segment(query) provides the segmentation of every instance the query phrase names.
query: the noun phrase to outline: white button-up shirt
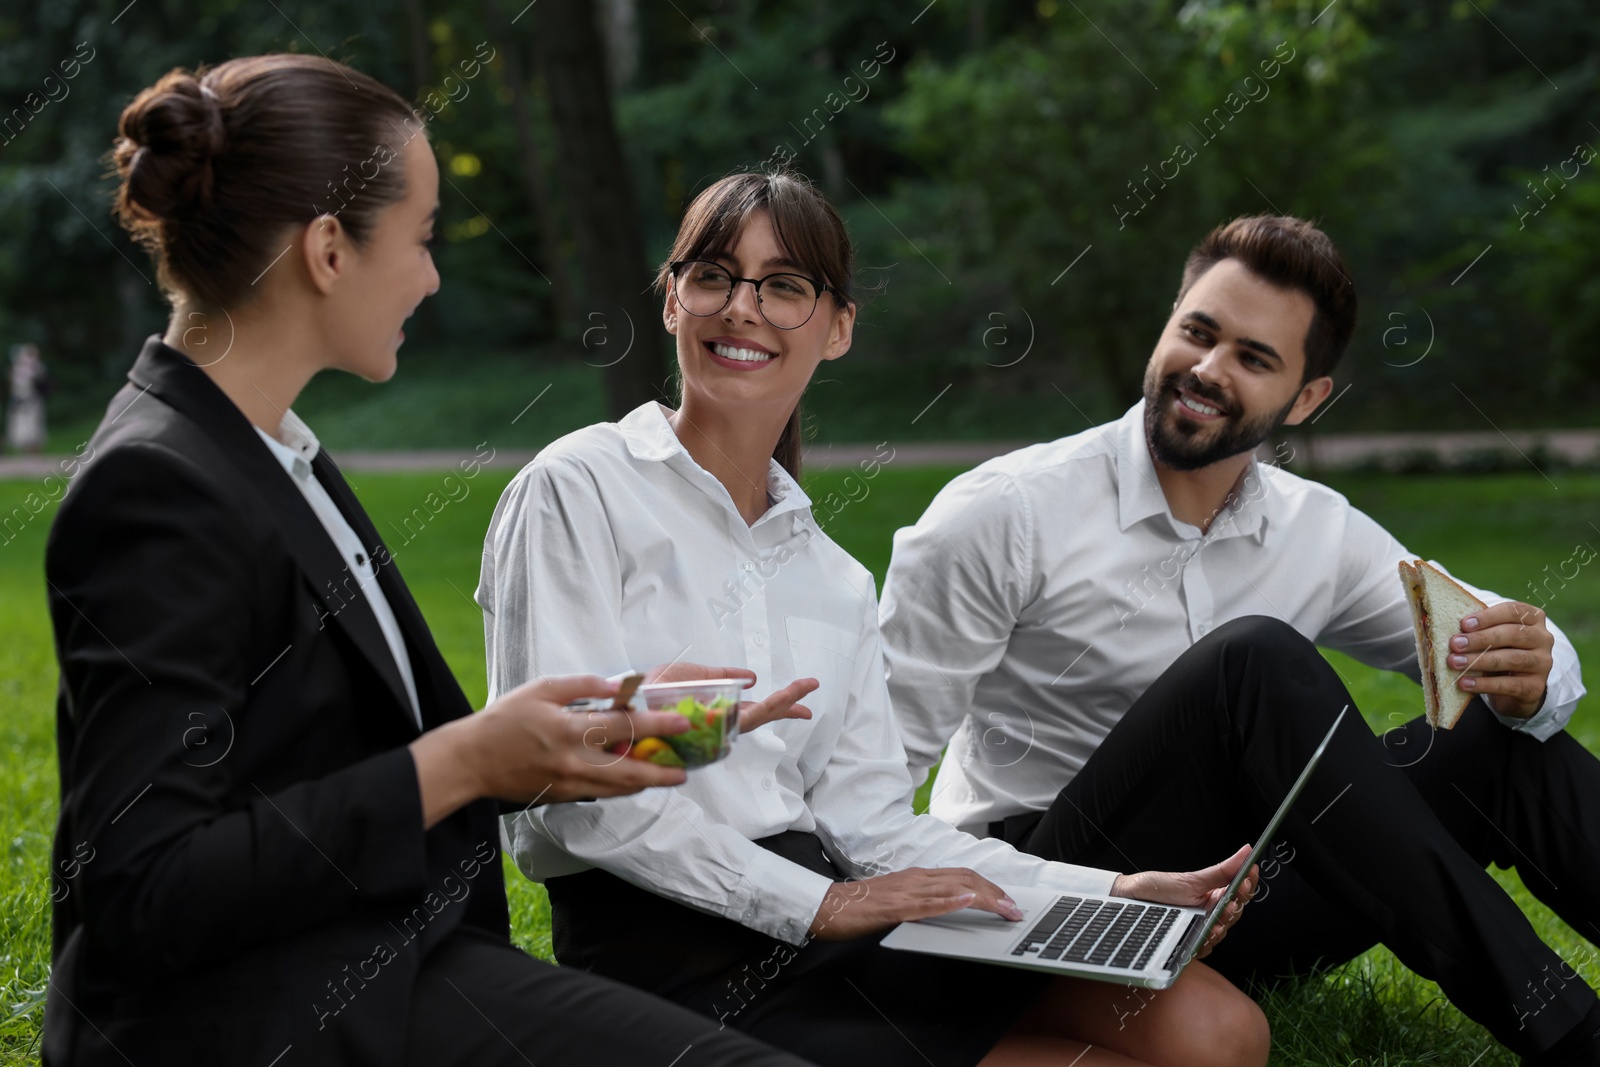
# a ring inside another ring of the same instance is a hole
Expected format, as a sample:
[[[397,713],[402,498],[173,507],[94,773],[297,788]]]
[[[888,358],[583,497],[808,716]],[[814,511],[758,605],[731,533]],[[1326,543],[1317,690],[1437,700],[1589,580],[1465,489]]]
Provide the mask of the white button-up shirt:
[[[1253,460],[1232,506],[1216,516],[1207,532],[1172,517],[1146,444],[1142,401],[1118,421],[988,461],[948,483],[916,525],[897,531],[880,614],[893,701],[917,784],[950,742],[932,792],[931,812],[980,834],[991,820],[1047,808],[1139,696],[1191,644],[1224,622],[1252,614],[1279,618],[1310,639],[1372,666],[1418,678],[1413,626],[1396,563],[1415,558],[1398,540],[1328,487]],[[1554,660],[1544,707],[1531,719],[1500,717],[1507,726],[1545,739],[1562,729],[1584,692],[1576,652],[1553,624]],[[1508,599],[1463,583],[1489,605]]]
[[[410,711],[420,730],[422,723],[412,669],[402,633],[378,582],[375,566],[359,538],[315,475],[310,464],[320,449],[319,441],[306,424],[291,410],[284,415],[280,428],[281,441],[257,427],[256,431],[284,468],[307,501],[345,561],[347,571],[356,577],[361,591],[374,614],[394,659],[410,702]]]
[[[477,600],[484,610],[490,698],[540,675],[615,672],[678,660],[753,669],[758,679],[748,698],[757,700],[798,677],[815,677],[821,687],[803,701],[814,717],[771,723],[738,738],[728,759],[690,772],[686,785],[596,801],[549,805],[506,818],[506,832],[519,867],[535,881],[597,865],[643,888],[796,944],[802,943],[832,881],[755,845],[754,840],[790,830],[816,833],[833,861],[852,877],[865,877],[911,867],[970,866],[993,880],[1070,891],[1108,892],[1116,873],[1024,857],[999,841],[975,839],[930,816],[913,815],[906,759],[888,703],[872,576],[820,531],[802,488],[774,461],[768,469],[769,510],[747,526],[724,487],[682,448],[661,406],[648,402],[617,423],[591,426],[553,443],[513,479],[499,502],[487,533]]]

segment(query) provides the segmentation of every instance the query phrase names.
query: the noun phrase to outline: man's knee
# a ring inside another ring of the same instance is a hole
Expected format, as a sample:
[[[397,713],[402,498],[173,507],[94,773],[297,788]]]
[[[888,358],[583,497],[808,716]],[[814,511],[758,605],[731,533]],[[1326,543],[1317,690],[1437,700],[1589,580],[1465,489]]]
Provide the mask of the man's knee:
[[[1339,684],[1337,676],[1312,641],[1281,620],[1265,616],[1248,616],[1232,620],[1218,627],[1194,646],[1193,651],[1212,657],[1225,676],[1238,685],[1251,677],[1272,677],[1288,686],[1277,694],[1281,697],[1308,696]]]
[[[1233,619],[1219,626],[1203,639],[1202,643],[1215,643],[1230,646],[1240,646],[1272,652],[1300,652],[1315,646],[1290,625],[1282,620],[1268,616],[1252,615]]]

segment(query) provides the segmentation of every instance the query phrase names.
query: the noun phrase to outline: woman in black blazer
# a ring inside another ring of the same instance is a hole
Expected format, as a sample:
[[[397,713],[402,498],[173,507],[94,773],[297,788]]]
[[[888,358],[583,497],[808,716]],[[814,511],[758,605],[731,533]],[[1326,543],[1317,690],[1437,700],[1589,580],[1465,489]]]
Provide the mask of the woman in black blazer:
[[[164,77],[124,111],[116,152],[121,220],[154,254],[175,310],[166,336],[149,339],[93,440],[92,458],[58,511],[47,550],[49,597],[61,674],[57,724],[62,800],[53,860],[69,877],[57,893],[43,1056],[47,1065],[105,1064],[798,1063],[701,1017],[616,984],[535,961],[510,945],[496,820],[501,800],[523,803],[615,794],[682,781],[682,772],[594,755],[627,727],[619,716],[587,721],[559,707],[566,699],[615,691],[595,677],[536,681],[473,715],[380,537],[291,404],[311,375],[330,366],[381,381],[393,374],[402,321],[439,285],[427,248],[437,204],[437,170],[419,122],[398,96],[362,74],[320,58],[264,55]],[[645,733],[670,729],[664,716],[632,721]]]

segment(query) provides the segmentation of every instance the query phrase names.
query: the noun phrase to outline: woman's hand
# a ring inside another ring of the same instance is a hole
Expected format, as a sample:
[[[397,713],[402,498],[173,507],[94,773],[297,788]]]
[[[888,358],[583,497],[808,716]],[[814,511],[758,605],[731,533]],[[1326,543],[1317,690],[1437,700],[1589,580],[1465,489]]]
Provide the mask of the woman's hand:
[[[1228,859],[1203,870],[1183,873],[1147,872],[1118,876],[1110,894],[1161,903],[1210,909],[1223,894],[1249,853],[1250,847],[1245,845]],[[1259,884],[1259,866],[1252,869],[1240,887],[1239,892],[1225,910],[1195,958],[1201,958],[1209,954],[1238,920],[1246,903],[1253,897]]]
[[[854,882],[837,882],[829,889],[809,931],[821,941],[846,941],[892,927],[899,923],[938,916],[969,907],[984,909],[1014,922],[1024,917],[1013,901],[998,886],[967,868],[911,868]]]
[[[562,705],[581,698],[614,696],[618,685],[593,676],[536,679],[507,693],[479,712],[429,731],[410,745],[417,768],[425,829],[471,801],[484,797],[535,803],[630,794],[649,787],[681,784],[686,778],[684,770],[631,759],[607,751],[612,745],[645,736],[681,733],[689,728],[688,719],[671,712],[574,711]]]
[[[820,683],[814,678],[802,678],[792,682],[760,702],[742,701],[739,706],[739,732],[748,733],[769,722],[781,719],[810,719],[813,715],[808,708],[796,702],[817,689]],[[755,672],[743,668],[717,667],[677,662],[655,666],[645,673],[647,685],[662,682],[695,681],[724,678],[743,679],[746,689],[755,684]]]

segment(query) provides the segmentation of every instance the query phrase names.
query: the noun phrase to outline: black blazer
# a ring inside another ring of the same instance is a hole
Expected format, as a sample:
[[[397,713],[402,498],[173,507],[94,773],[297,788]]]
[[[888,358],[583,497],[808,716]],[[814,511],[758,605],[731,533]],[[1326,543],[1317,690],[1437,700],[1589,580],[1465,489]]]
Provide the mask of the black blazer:
[[[43,1058],[48,1065],[397,1063],[418,962],[426,951],[463,923],[509,937],[495,802],[476,802],[424,833],[414,764],[405,746],[419,735],[398,672],[370,606],[309,504],[237,407],[186,357],[151,337],[92,440],[93,452],[58,511],[47,545],[48,594],[61,673],[57,733],[62,798],[53,856],[53,967],[46,1009]],[[425,727],[471,712],[383,542],[325,451],[312,469],[378,564],[380,586],[405,636]]]

